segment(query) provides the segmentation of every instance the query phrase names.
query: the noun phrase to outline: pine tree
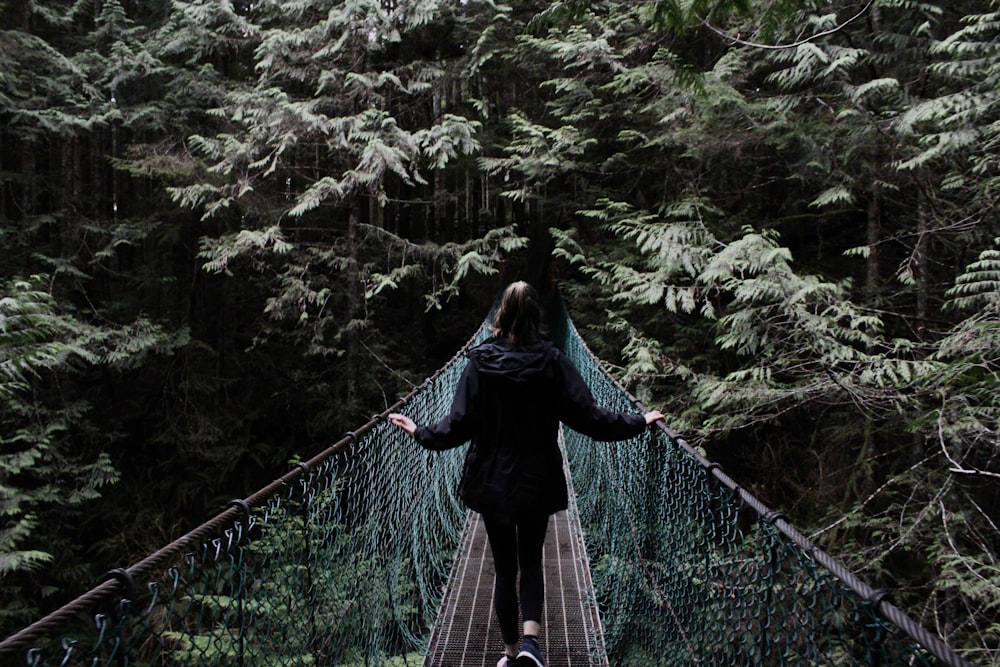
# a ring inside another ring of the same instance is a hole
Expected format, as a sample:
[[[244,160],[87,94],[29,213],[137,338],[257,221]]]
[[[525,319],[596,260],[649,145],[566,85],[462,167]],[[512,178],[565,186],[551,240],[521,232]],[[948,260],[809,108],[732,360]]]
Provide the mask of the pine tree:
[[[75,365],[94,362],[93,356],[80,345],[84,327],[58,312],[50,295],[40,289],[41,276],[30,280],[5,280],[0,288],[0,475],[0,575],[6,600],[0,623],[7,630],[34,619],[45,599],[57,591],[53,585],[76,582],[83,565],[82,551],[64,531],[85,504],[100,496],[102,488],[116,481],[119,475],[105,452],[92,456],[74,442],[74,435],[85,421],[86,404],[81,401],[69,404],[61,403],[58,392],[45,387],[72,373]],[[54,576],[34,577],[39,570],[53,562],[65,570]]]
[[[181,204],[198,208],[206,218],[225,219],[226,232],[203,241],[201,254],[209,271],[235,273],[240,265],[276,271],[264,311],[273,323],[262,335],[290,336],[304,351],[333,363],[330,372],[345,378],[339,420],[359,411],[360,358],[380,355],[379,349],[360,345],[376,331],[372,308],[403,281],[423,275],[431,308],[457,292],[457,285],[470,274],[491,274],[499,258],[522,244],[511,229],[503,227],[479,236],[457,225],[442,182],[455,172],[450,166],[479,150],[479,123],[449,107],[457,102],[452,90],[465,63],[452,52],[466,35],[454,34],[484,12],[502,11],[488,2],[455,7],[434,0],[397,5],[362,2],[331,3],[318,1],[257,3],[247,17],[254,40],[252,68],[256,75],[254,86],[228,94],[217,112],[227,122],[220,132],[190,138],[216,178],[176,188],[173,194]],[[438,248],[419,242],[424,235],[435,239],[457,237],[455,244]],[[330,401],[325,388],[316,405]]]
[[[991,567],[983,578],[959,575],[963,563],[977,571],[998,553],[990,501],[957,485],[955,475],[982,481],[993,473],[993,449],[956,442],[941,448],[926,416],[938,410],[926,402],[942,377],[964,377],[965,361],[937,352],[938,329],[947,329],[957,313],[939,307],[968,248],[981,248],[994,223],[987,192],[992,165],[973,140],[990,136],[993,16],[930,3],[882,2],[861,8],[845,3],[749,3],[711,13],[704,7],[665,5],[650,13],[625,5],[576,5],[547,13],[518,45],[522,62],[542,63],[546,104],[517,110],[505,154],[485,166],[511,180],[510,196],[576,211],[572,230],[557,231],[558,255],[602,288],[580,283],[570,289],[572,303],[603,321],[592,328],[602,358],[621,353],[625,374],[643,396],[668,396],[672,424],[737,475],[757,480],[770,502],[790,507],[803,524],[829,518],[831,547],[876,583],[905,580],[907,589],[942,586],[927,608],[919,594],[905,600],[923,618],[961,618],[935,629],[971,655],[993,655],[995,629],[972,612],[996,588]],[[958,301],[991,291],[986,257],[956,287]],[[947,423],[967,424],[982,408],[960,411],[950,400]],[[974,544],[947,541],[959,524],[972,530]]]

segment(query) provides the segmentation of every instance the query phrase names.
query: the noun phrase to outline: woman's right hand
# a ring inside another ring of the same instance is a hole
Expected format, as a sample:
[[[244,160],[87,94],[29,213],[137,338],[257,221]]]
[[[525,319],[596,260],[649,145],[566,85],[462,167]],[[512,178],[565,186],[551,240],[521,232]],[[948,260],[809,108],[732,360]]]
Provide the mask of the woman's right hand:
[[[666,417],[658,410],[655,410],[648,412],[644,415],[647,426],[648,425],[658,421],[663,421]]]

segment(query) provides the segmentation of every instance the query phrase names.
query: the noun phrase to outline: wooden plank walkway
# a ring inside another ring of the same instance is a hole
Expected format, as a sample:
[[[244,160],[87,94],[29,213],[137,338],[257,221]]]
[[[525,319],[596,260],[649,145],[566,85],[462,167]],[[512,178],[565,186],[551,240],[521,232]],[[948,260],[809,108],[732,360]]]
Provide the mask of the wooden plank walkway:
[[[540,642],[548,667],[604,667],[608,665],[586,552],[571,490],[570,510],[555,514],[550,520],[543,553],[546,598]],[[504,650],[493,610],[493,591],[494,571],[485,529],[478,514],[469,512],[459,556],[454,565],[444,598],[440,615],[431,637],[423,667],[495,667]]]

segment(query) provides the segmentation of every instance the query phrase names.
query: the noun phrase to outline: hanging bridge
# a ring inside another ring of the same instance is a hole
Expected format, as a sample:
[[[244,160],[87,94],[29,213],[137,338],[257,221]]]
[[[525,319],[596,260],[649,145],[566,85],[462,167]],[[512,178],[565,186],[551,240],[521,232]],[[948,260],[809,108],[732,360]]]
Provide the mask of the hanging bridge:
[[[463,667],[495,664],[503,648],[492,618],[492,570],[478,516],[465,510],[456,494],[465,448],[428,452],[384,419],[390,411],[404,411],[419,423],[435,422],[448,411],[464,362],[464,350],[407,397],[311,459],[140,562],[108,573],[98,586],[52,614],[0,642],[0,664],[39,666],[186,665],[298,665]],[[542,639],[551,667],[707,665],[968,665],[954,651],[892,604],[885,590],[874,590],[799,533],[782,514],[767,507],[669,430],[658,426],[626,442],[597,444],[566,428],[561,438],[575,496],[568,511],[553,516],[545,549],[546,603]],[[604,371],[565,316],[555,338],[580,371],[601,405],[616,411],[642,411],[636,400]],[[485,325],[470,345],[486,336]]]

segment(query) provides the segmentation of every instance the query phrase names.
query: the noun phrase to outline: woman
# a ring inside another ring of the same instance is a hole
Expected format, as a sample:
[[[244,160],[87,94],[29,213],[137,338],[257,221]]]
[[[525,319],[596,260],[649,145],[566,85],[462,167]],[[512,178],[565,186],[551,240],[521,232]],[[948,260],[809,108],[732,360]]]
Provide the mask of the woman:
[[[390,421],[411,435],[426,449],[443,450],[471,441],[458,491],[465,504],[483,517],[495,565],[494,605],[506,650],[497,667],[545,667],[538,643],[544,601],[542,552],[549,516],[568,507],[567,488],[558,441],[559,422],[600,441],[623,440],[639,434],[647,425],[664,418],[658,410],[642,414],[615,413],[597,406],[587,385],[569,360],[551,343],[540,338],[541,310],[535,290],[525,282],[514,282],[505,291],[491,327],[493,337],[468,352],[469,362],[459,381],[450,414],[435,425],[420,426],[402,414],[389,414]],[[519,600],[523,623],[522,632],[517,628]],[[521,573],[519,599],[516,581],[519,568]]]

